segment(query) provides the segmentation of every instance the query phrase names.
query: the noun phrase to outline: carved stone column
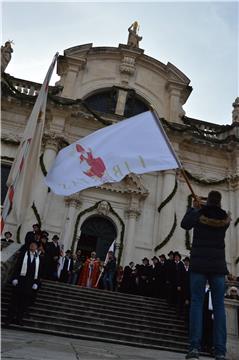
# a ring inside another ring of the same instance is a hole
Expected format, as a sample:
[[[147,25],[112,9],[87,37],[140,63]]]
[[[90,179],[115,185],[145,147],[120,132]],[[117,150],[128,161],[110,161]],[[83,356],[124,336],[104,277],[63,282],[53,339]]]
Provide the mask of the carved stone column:
[[[48,189],[44,181],[45,174],[42,172],[44,171],[48,172],[54,160],[59,149],[59,139],[52,134],[48,135],[44,135],[43,139],[44,151],[43,156],[40,160],[40,166],[38,170],[39,174],[36,178],[36,182],[33,195],[33,199],[40,217],[42,220],[42,224],[44,227],[44,222],[47,205],[47,199]]]
[[[62,240],[64,247],[64,251],[65,251],[71,248],[73,238],[75,222],[76,220],[76,209],[78,209],[81,207],[82,203],[78,195],[77,194],[71,196],[65,197],[65,203],[67,207],[67,212],[64,227],[63,233]]]
[[[134,256],[135,246],[135,239],[136,225],[136,221],[141,212],[140,213],[139,205],[139,201],[138,197],[132,196],[130,200],[130,205],[128,210],[126,210],[126,215],[128,218],[127,225],[126,238],[123,255],[125,265],[126,264],[127,264],[131,261]]]
[[[161,243],[166,237],[169,233],[172,227],[174,218],[174,199],[171,199],[160,212],[159,217],[158,239],[159,239],[158,243]],[[163,178],[162,191],[161,202],[165,200],[171,193],[174,188],[175,182],[175,171],[171,170],[168,170],[164,172]]]

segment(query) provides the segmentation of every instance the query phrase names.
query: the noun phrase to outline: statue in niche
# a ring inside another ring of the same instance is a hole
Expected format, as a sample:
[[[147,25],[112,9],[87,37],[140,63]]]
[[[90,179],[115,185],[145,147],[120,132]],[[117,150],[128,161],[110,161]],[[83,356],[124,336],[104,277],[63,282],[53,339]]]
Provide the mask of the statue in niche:
[[[11,54],[13,51],[12,47],[11,46],[12,42],[11,41],[7,41],[4,46],[1,46],[1,73],[5,72],[5,70],[7,66],[11,59]]]
[[[136,21],[128,28],[128,32],[129,32],[127,45],[132,48],[139,48],[139,41],[143,40],[141,39],[143,38],[138,35],[139,25],[137,21]]]

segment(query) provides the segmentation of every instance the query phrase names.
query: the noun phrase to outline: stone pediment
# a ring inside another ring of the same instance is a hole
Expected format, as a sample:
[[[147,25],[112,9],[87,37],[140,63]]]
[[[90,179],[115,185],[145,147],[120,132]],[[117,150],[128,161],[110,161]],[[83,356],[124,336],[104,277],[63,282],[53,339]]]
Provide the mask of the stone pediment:
[[[148,189],[143,185],[141,176],[137,175],[133,173],[130,173],[123,179],[119,182],[113,183],[105,183],[98,188],[114,192],[125,194],[133,194],[138,195],[141,197],[147,197],[149,193]]]

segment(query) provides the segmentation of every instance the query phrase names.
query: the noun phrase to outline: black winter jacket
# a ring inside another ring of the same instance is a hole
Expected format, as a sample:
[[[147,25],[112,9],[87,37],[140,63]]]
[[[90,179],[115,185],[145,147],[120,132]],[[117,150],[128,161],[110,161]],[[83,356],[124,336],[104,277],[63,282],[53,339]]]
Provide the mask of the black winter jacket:
[[[226,231],[229,225],[228,216],[226,212],[219,207],[213,206],[205,206],[199,209],[191,208],[185,215],[181,223],[181,227],[187,230],[194,229],[190,263],[190,270],[194,272],[224,275],[228,274],[225,258],[225,244],[224,240]]]

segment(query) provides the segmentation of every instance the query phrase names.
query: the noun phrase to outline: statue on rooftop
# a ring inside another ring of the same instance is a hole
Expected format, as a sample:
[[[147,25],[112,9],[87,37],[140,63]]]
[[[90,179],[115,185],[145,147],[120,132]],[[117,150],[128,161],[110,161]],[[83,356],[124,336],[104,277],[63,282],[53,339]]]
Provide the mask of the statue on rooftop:
[[[128,28],[128,32],[129,32],[127,45],[132,48],[139,48],[139,41],[143,40],[141,39],[143,38],[138,35],[139,25],[137,21],[136,21]]]
[[[12,47],[11,46],[12,42],[11,41],[7,41],[4,46],[1,46],[1,73],[5,72],[5,70],[7,66],[11,59],[11,54],[13,51]]]

